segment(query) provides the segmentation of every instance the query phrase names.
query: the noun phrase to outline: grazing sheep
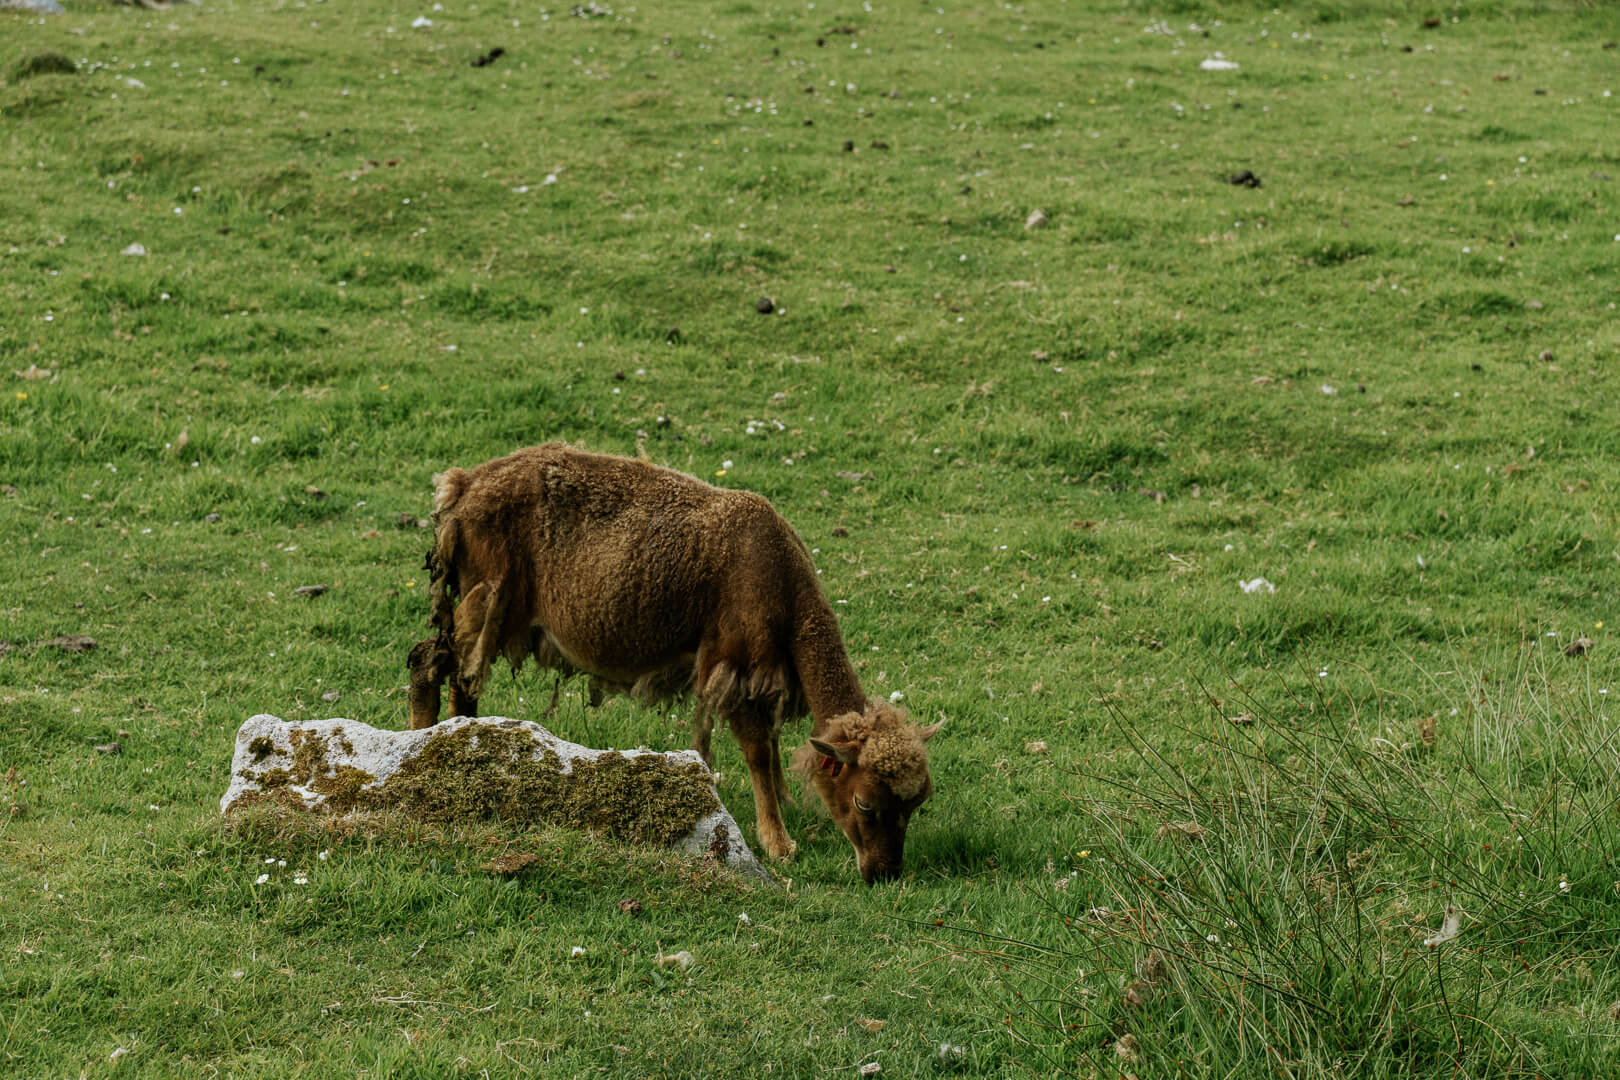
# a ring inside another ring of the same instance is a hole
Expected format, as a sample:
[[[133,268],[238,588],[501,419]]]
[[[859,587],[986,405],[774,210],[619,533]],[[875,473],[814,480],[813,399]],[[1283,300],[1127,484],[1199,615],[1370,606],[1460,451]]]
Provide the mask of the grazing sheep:
[[[697,699],[693,746],[708,762],[714,717],[725,718],[743,750],[753,782],[759,839],[772,858],[788,859],[796,850],[782,823],[778,802],[787,796],[778,739],[784,720],[811,713],[814,730],[798,761],[856,850],[860,872],[868,884],[899,875],[908,818],[933,791],[924,744],[941,725],[917,728],[889,702],[865,697],[803,541],[765,499],[753,493],[723,489],[643,461],[545,444],[466,470],[452,468],[435,478],[434,547],[428,558],[435,637],[417,643],[409,657],[411,726],[428,727],[438,719],[441,684],[449,680],[453,714],[474,716],[491,664],[502,655],[516,668],[530,655],[544,667],[592,675],[592,700],[604,689],[655,702],[690,690]]]

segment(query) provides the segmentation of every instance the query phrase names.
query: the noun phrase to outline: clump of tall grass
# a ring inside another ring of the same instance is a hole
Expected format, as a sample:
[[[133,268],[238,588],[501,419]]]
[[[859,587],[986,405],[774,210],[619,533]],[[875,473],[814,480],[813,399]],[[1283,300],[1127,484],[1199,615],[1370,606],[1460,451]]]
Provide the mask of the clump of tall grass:
[[[1069,795],[1084,817],[1067,867],[1057,867],[1046,933],[1003,979],[1008,1030],[1062,1071],[1084,1075],[1122,1070],[1139,1076],[1546,1075],[1545,1062],[1590,1065],[1589,1075],[1611,1074],[1620,1061],[1620,966],[1613,957],[1620,935],[1620,731],[1590,670],[1526,642],[1499,672],[1445,673],[1431,679],[1441,708],[1422,714],[1371,689],[1360,696],[1311,670],[1308,690],[1250,694],[1240,686],[1204,692],[1210,710],[1178,725],[1194,749],[1172,751],[1122,712],[1114,721],[1138,766],[1128,784],[1094,772],[1075,778],[1087,796]]]

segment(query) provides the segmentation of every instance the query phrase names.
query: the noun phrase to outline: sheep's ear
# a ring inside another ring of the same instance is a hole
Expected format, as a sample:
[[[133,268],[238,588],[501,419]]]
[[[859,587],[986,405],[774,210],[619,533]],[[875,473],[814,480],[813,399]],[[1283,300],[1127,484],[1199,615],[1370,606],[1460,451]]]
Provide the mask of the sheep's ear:
[[[918,736],[921,741],[926,742],[936,735],[943,726],[944,721],[942,720],[930,725],[923,727],[918,730]]]
[[[835,759],[847,765],[855,765],[858,759],[860,750],[859,744],[849,742],[827,742],[813,737],[809,739],[810,745],[819,753]]]

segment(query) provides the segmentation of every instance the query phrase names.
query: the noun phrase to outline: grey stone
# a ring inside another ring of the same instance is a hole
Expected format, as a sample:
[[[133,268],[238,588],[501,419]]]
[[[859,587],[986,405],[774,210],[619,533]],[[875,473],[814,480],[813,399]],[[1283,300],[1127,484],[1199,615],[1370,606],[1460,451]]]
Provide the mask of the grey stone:
[[[258,714],[246,721],[237,732],[229,786],[220,803],[221,813],[229,812],[245,795],[272,789],[294,796],[306,810],[323,810],[329,797],[316,790],[357,770],[370,778],[352,789],[360,793],[381,788],[434,740],[452,736],[468,728],[507,736],[516,731],[526,735],[535,743],[531,760],[540,761],[550,752],[559,760],[559,775],[572,775],[575,762],[592,762],[606,754],[619,753],[628,759],[649,755],[663,759],[671,769],[688,770],[695,764],[713,784],[713,777],[695,751],[660,752],[644,748],[620,751],[592,749],[560,739],[536,723],[500,717],[457,717],[422,730],[382,730],[345,718],[286,723],[271,714]],[[716,810],[696,822],[691,831],[670,846],[673,851],[695,857],[714,855],[739,873],[763,882],[775,881],[743,839],[743,833],[715,791]],[[319,774],[299,784],[294,761],[294,733],[299,741],[316,738],[324,744]]]
[[[0,0],[0,9],[18,9],[39,14],[61,15],[65,13],[64,8],[54,0]]]

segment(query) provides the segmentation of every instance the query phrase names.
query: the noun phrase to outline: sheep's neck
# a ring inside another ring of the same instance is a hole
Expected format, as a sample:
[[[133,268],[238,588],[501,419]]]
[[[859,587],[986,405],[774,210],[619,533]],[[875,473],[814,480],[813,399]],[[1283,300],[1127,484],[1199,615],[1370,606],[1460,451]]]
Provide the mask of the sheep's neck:
[[[818,595],[811,607],[815,614],[800,621],[793,645],[794,662],[805,697],[814,721],[814,731],[820,733],[833,717],[850,712],[861,712],[865,705],[865,694],[848,656],[834,616],[824,599]]]

